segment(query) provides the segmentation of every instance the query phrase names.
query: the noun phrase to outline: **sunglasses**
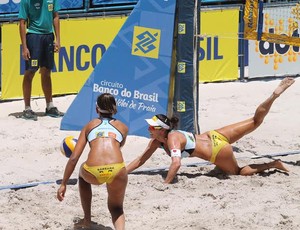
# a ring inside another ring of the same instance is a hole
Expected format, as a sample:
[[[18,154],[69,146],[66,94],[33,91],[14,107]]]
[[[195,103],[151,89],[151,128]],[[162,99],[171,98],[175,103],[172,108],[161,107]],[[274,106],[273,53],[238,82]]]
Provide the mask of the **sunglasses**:
[[[160,126],[149,126],[149,130],[152,130],[153,131],[162,129],[162,127]]]

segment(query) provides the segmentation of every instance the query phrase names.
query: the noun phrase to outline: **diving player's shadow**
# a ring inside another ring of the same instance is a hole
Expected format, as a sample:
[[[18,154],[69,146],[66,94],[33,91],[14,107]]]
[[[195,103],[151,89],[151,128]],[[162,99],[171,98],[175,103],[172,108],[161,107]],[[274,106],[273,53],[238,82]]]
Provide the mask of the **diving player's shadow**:
[[[217,167],[215,167],[215,168],[206,173],[196,172],[182,172],[177,174],[172,183],[174,183],[178,182],[178,177],[183,176],[189,178],[195,178],[203,176],[216,178],[220,180],[223,180],[230,179],[231,174],[230,176]],[[166,177],[168,172],[165,168],[160,170],[150,171],[143,171],[141,170],[137,172],[133,172],[130,174],[143,175],[160,175],[164,180]],[[267,171],[256,174],[263,177],[267,177],[272,175],[276,173],[281,173],[285,175],[290,175],[286,172],[276,169],[272,169]],[[300,161],[296,164],[300,165]],[[192,167],[196,167],[198,166],[194,166]]]
[[[206,173],[197,172],[195,173],[190,173],[184,172],[178,173],[174,179],[173,183],[178,181],[178,176],[184,176],[188,178],[194,178],[202,176],[215,177],[219,179],[229,179],[229,175],[228,175],[218,168],[216,166],[214,169]],[[168,172],[166,169],[162,169],[160,170],[146,171],[140,170],[137,172],[132,172],[129,174],[142,175],[160,175],[164,180],[166,177]],[[198,167],[196,166],[190,166],[193,167]]]
[[[184,172],[177,174],[180,176],[186,176],[188,178],[194,178],[202,176],[213,177],[214,177],[221,180],[229,179],[230,178],[229,175],[224,172],[217,167],[215,167],[215,168],[206,173],[202,173],[198,172],[194,173],[188,173]]]
[[[163,169],[151,170],[152,171],[147,170],[143,171],[142,169],[140,170],[131,172],[130,174],[137,175],[161,175],[162,177],[166,176],[168,171],[165,170],[167,169]]]

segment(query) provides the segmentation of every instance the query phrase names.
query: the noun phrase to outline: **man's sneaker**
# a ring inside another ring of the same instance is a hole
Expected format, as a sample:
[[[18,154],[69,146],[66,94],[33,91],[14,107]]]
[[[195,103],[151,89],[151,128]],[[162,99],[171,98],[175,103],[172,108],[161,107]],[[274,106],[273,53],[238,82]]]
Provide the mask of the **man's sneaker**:
[[[64,113],[60,112],[57,108],[58,107],[53,107],[49,109],[46,108],[46,110],[45,114],[48,116],[53,117],[60,117],[64,116]]]
[[[24,110],[22,114],[22,118],[26,119],[27,120],[32,120],[37,121],[37,117],[36,113],[35,113],[30,109],[28,110]]]

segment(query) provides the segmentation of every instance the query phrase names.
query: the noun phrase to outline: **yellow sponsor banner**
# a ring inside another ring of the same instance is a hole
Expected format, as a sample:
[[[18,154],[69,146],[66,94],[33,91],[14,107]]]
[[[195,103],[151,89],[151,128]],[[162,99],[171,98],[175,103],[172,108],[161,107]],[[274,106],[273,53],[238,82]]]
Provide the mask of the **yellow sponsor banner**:
[[[199,55],[199,78],[201,82],[208,82],[230,80],[234,80],[238,79],[238,36],[239,8],[235,8],[231,9],[227,9],[208,11],[201,11],[201,31]]]
[[[300,44],[300,38],[298,37],[287,36],[283,34],[276,34],[266,33],[262,33],[261,41],[266,41],[270,43],[283,44],[289,45],[292,46],[299,46]]]
[[[61,20],[61,48],[60,53],[55,53],[55,67],[52,73],[53,95],[72,93],[77,93],[88,78],[99,61],[111,43],[121,27],[124,23],[127,17],[110,17],[108,18],[69,19],[65,20]],[[5,99],[22,98],[22,83],[24,71],[24,62],[21,56],[21,45],[19,33],[19,26],[16,22],[12,24],[2,24],[2,92],[1,99]],[[34,78],[32,88],[32,96],[43,96],[43,92],[41,86],[39,73],[37,72]],[[112,63],[112,66],[116,67],[117,63]]]
[[[245,5],[244,14],[244,37],[245,39],[256,40],[257,38],[257,34],[258,16],[258,5],[259,1],[257,0],[247,0]]]

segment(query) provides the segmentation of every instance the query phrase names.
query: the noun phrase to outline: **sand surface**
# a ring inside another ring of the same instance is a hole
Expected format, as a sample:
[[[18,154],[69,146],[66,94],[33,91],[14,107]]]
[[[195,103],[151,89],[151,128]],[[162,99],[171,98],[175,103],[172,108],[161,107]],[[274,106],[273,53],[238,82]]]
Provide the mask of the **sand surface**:
[[[275,230],[300,229],[300,153],[300,88],[300,80],[296,79],[295,84],[286,91],[274,104],[261,127],[234,144],[235,154],[240,166],[252,163],[268,162],[274,159],[281,159],[290,171],[288,174],[275,170],[269,170],[262,174],[247,177],[239,176],[226,176],[205,161],[195,158],[183,159],[176,183],[168,185],[162,183],[166,171],[142,172],[130,175],[124,206],[126,218],[126,229],[131,230],[201,230],[226,229],[230,230],[251,229]],[[68,186],[65,201],[59,202],[56,198],[57,180],[61,179],[67,159],[60,152],[59,147],[63,138],[69,135],[78,136],[78,131],[59,131],[61,119],[43,116],[46,101],[42,98],[32,100],[32,107],[39,115],[38,121],[29,121],[16,118],[24,108],[22,100],[0,103],[0,163],[1,167],[0,182],[0,230],[31,229],[73,229],[74,222],[83,217],[77,184]],[[269,96],[280,82],[279,78],[268,81],[258,81],[200,84],[200,126],[201,132],[217,128],[248,118],[253,115],[257,105]],[[92,229],[113,229],[106,203],[107,194],[105,186],[93,186],[92,220],[96,223]],[[148,143],[149,138],[129,136],[123,150],[124,159],[127,164],[141,153]],[[170,166],[170,159],[162,150],[158,150],[140,170]],[[76,95],[54,97],[54,104],[62,111],[66,111]],[[9,188],[23,183],[27,188],[15,190]],[[72,176],[75,181],[78,176],[78,165]],[[79,163],[85,160],[88,149],[86,148]],[[273,157],[253,157],[267,154]],[[194,162],[196,166],[188,166]]]

